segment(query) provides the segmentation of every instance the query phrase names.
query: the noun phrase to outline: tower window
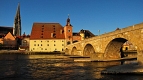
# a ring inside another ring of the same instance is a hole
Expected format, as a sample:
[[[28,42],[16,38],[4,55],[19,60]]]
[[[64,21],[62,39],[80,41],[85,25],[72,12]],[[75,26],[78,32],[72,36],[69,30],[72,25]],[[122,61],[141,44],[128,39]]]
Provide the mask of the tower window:
[[[70,32],[70,30],[67,31]]]

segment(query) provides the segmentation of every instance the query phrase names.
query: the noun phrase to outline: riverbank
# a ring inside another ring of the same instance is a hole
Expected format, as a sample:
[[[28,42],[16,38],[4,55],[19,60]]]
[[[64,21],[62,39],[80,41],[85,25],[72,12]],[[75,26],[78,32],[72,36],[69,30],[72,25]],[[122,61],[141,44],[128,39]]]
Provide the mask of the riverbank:
[[[28,55],[33,54],[64,54],[64,52],[39,52],[27,51],[14,50],[0,50],[0,54],[30,54]]]
[[[121,65],[108,68],[105,70],[101,71],[101,74],[143,74],[143,66],[142,65],[138,65],[138,64],[139,63],[135,62],[133,63],[132,63]]]

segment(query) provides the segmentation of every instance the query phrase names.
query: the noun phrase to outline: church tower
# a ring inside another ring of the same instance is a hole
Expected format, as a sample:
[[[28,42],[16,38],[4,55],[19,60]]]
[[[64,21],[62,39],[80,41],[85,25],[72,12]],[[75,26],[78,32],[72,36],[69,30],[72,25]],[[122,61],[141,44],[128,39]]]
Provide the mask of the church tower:
[[[65,37],[67,44],[67,45],[72,43],[73,39],[73,35],[72,26],[70,23],[70,19],[68,14],[68,17],[66,25],[64,28]]]
[[[18,5],[15,18],[14,20],[13,33],[14,36],[21,36],[21,22],[20,9],[20,4],[18,2]]]

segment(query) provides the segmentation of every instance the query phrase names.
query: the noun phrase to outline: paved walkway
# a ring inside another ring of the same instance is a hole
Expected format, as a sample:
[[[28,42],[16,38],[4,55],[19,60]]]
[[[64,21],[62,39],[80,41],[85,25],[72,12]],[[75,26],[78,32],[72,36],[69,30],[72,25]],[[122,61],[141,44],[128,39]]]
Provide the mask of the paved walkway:
[[[102,74],[143,74],[143,65],[138,65],[137,61],[136,63],[133,63],[121,65],[112,67],[105,70],[100,73]]]

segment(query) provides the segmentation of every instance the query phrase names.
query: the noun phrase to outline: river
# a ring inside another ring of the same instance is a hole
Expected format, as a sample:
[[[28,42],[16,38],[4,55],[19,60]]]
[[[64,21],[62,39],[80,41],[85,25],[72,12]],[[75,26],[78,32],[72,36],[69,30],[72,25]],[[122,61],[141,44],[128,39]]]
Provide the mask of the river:
[[[47,58],[54,55],[44,55],[46,54],[40,55],[33,55],[7,54],[0,54],[0,79],[3,80],[143,80],[143,76],[141,75],[110,75],[100,74],[101,70],[103,70],[109,67],[117,65],[121,65],[121,62],[117,61],[118,62],[75,62],[71,59],[65,59],[67,58],[59,59],[61,58],[57,59]]]

